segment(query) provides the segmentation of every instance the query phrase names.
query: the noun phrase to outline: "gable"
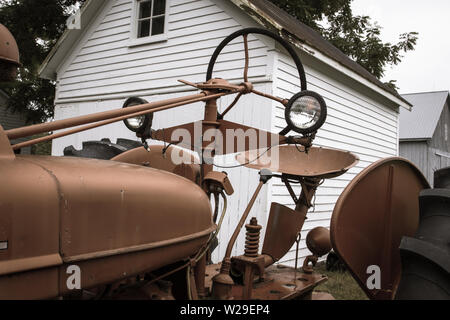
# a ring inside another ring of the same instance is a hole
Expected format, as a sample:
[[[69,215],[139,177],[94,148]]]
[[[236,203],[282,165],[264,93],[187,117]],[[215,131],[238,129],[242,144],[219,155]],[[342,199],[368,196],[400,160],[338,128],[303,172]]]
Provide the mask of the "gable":
[[[57,100],[101,95],[122,94],[129,92],[139,93],[151,90],[158,92],[185,86],[177,82],[178,78],[194,82],[204,81],[208,62],[216,46],[227,36],[233,32],[242,28],[241,24],[214,1],[206,0],[189,1],[183,0],[170,0],[167,40],[154,43],[135,45],[131,38],[132,26],[133,0],[116,0],[108,2],[89,29],[85,31],[82,39],[58,70]],[[216,66],[214,76],[226,78],[232,81],[242,78],[244,53],[241,39],[227,46]],[[249,74],[255,79],[267,77],[267,49],[265,44],[253,36],[249,41],[251,66]]]

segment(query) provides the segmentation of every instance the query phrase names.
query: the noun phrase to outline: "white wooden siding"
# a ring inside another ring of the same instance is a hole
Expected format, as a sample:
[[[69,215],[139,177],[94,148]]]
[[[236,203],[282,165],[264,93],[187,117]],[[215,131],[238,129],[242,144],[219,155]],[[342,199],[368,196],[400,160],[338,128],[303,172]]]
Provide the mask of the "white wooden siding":
[[[338,178],[328,179],[318,188],[315,201],[315,207],[310,209],[301,234],[299,261],[301,265],[305,256],[310,254],[306,247],[305,239],[308,232],[319,225],[329,228],[330,221],[334,205],[342,191],[357,174],[372,163],[382,158],[397,155],[397,132],[398,114],[396,110],[386,107],[366,96],[363,92],[359,92],[336,79],[337,74],[326,74],[317,70],[307,63],[310,59],[302,56],[305,67],[308,89],[317,92],[323,96],[328,106],[328,116],[325,125],[320,129],[314,142],[316,146],[335,148],[350,151],[357,155],[361,159],[357,166]],[[277,66],[274,83],[274,92],[277,96],[288,98],[300,90],[299,86],[298,73],[291,58],[281,52],[277,56],[275,64]],[[272,181],[272,201],[294,208],[293,202],[284,185],[279,181]],[[284,108],[278,104],[274,104],[274,121],[272,125],[272,130],[279,131],[287,125],[284,119]],[[282,259],[280,263],[291,265],[295,264],[295,245],[288,254]],[[300,194],[300,187],[294,187],[295,193]]]
[[[176,81],[181,78],[191,81],[204,81],[207,64],[214,49],[227,35],[241,28],[235,20],[212,2],[206,0],[190,1],[170,0],[168,41],[133,47],[129,47],[132,0],[127,1],[115,1],[103,19],[95,27],[95,31],[83,41],[76,55],[67,67],[59,71],[58,79],[59,83],[57,101],[62,102],[66,99],[133,91],[152,90],[157,91],[162,88],[182,86]],[[216,76],[234,80],[242,78],[243,41],[239,39],[226,47],[215,68]],[[266,76],[266,47],[254,37],[249,42],[251,61],[250,74],[253,79]]]

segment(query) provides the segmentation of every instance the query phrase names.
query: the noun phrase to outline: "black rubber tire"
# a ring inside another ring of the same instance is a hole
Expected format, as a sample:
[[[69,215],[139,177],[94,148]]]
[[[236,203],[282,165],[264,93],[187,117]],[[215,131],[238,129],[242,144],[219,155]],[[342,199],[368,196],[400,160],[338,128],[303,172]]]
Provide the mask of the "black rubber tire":
[[[129,150],[137,148],[143,146],[142,144],[136,141],[125,139],[118,139],[116,144],[112,143],[109,139],[103,139],[100,141],[91,141],[83,142],[83,146],[81,150],[76,150],[73,146],[69,146],[64,149],[64,156],[88,158],[108,160],[120,154]]]
[[[334,251],[331,251],[328,255],[326,261],[326,270],[329,271],[335,271],[344,272],[346,269],[345,265],[339,257]]]
[[[212,77],[214,66],[217,59],[224,47],[237,37],[245,35],[252,33],[255,34],[259,34],[267,36],[277,41],[286,49],[293,59],[296,65],[299,74],[300,82],[300,86],[302,91],[307,90],[307,86],[305,73],[303,65],[300,59],[295,51],[290,44],[283,39],[278,35],[270,31],[264,29],[256,28],[246,28],[241,30],[240,30],[233,33],[224,39],[219,45],[214,52],[211,58],[209,63],[207,72],[206,81],[209,81]]]
[[[437,188],[445,188],[450,189],[450,167],[446,167],[448,168],[443,168],[436,171],[435,170],[434,177],[434,187]]]

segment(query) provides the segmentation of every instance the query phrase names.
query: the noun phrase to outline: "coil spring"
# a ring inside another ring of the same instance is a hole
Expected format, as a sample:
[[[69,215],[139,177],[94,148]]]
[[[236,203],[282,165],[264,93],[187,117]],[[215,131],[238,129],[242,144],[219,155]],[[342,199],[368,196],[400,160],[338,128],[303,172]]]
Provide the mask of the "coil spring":
[[[249,225],[248,223],[246,226],[246,231],[247,229],[246,236],[245,249],[245,253],[244,255],[248,257],[257,257],[258,255],[259,247],[260,231],[262,227],[260,225],[259,226],[256,218],[252,218]]]

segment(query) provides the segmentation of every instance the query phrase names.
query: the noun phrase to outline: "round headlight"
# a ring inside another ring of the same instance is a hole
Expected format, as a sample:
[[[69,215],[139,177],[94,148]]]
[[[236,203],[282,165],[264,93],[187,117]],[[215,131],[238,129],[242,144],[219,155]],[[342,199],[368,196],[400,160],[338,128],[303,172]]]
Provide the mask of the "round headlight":
[[[285,114],[285,118],[288,125],[289,129],[301,134],[307,134],[315,132],[322,126],[326,119],[327,113],[327,108],[324,99],[317,93],[310,91],[302,91],[291,98],[286,107]]]
[[[124,123],[128,129],[134,132],[139,133],[144,133],[148,127],[152,125],[153,114],[149,115],[144,115],[136,117],[130,118],[124,120]],[[145,100],[137,97],[131,97],[126,100],[123,106],[123,108],[125,108],[129,107],[148,103],[149,102]]]
[[[126,123],[127,127],[131,130],[136,132],[140,130],[139,129],[143,127],[145,123],[145,116],[138,116],[140,117],[130,118],[124,121],[126,121]]]

